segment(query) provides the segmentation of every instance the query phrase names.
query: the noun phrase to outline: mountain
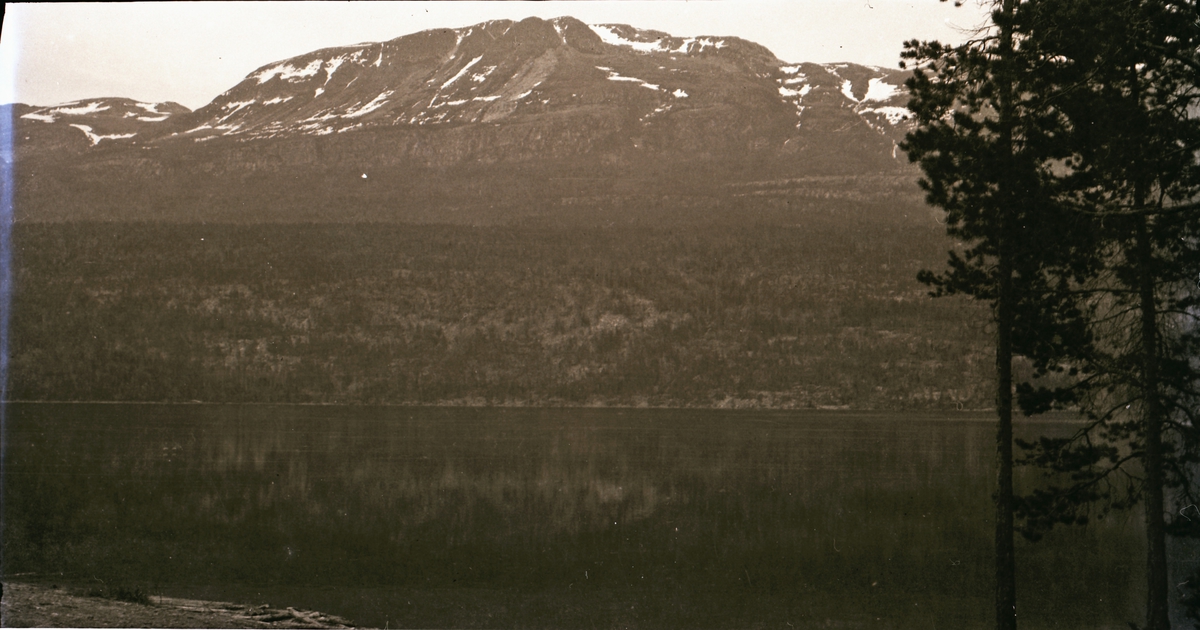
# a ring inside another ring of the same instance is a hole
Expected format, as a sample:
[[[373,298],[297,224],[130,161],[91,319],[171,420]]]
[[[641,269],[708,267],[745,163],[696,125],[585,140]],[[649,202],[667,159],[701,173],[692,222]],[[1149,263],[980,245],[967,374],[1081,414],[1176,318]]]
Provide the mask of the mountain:
[[[762,46],[734,37],[678,37],[624,25],[591,25],[568,18],[492,21],[466,28],[431,30],[388,41],[320,50],[259,68],[205,106],[191,112],[176,103],[152,104],[102,97],[51,107],[12,106],[18,220],[113,219],[184,221],[417,221],[491,223],[534,218],[600,220],[663,216],[694,218],[753,207],[800,208],[823,199],[917,199],[913,170],[896,147],[907,128],[903,71],[848,64],[785,63]]]

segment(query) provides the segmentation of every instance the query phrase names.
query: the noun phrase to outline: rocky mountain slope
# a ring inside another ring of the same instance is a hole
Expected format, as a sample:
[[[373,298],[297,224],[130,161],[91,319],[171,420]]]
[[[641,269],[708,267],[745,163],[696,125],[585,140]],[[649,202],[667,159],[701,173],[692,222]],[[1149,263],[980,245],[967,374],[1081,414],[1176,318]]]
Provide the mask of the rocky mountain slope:
[[[268,221],[420,221],[490,223],[531,218],[603,220],[661,216],[705,217],[715,212],[741,212],[749,205],[800,208],[820,199],[852,199],[866,196],[917,198],[912,170],[896,145],[907,130],[903,71],[844,64],[784,63],[762,46],[733,37],[681,38],[622,25],[588,25],[572,18],[529,19],[423,32],[388,41],[321,50],[261,67],[204,107],[192,112],[175,103],[149,104],[115,98],[97,98],[50,107],[12,106],[18,220],[109,219]]]

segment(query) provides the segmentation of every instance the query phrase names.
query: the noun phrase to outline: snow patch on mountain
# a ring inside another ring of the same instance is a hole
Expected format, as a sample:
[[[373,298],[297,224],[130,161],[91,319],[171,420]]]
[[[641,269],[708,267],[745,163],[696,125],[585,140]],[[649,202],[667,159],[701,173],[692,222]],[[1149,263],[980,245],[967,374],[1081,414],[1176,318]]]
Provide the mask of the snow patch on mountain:
[[[84,101],[75,101],[53,106],[46,107],[21,115],[20,119],[49,123],[59,122],[62,117],[83,117],[101,114],[100,118],[111,120],[120,120],[144,122],[160,122],[168,119],[173,114],[168,111],[161,111],[157,108],[164,104],[139,102],[126,99],[91,99]],[[101,139],[111,139],[125,136],[110,136],[94,132],[92,133]],[[92,125],[87,128],[93,129]]]
[[[804,97],[812,91],[812,85],[808,83],[808,79],[806,75],[800,72],[800,65],[785,66],[781,68],[786,78],[776,79],[779,84],[778,92],[782,98],[789,102],[795,107],[797,119],[796,128],[799,129],[802,125],[802,116],[806,107],[803,103]]]
[[[336,57],[325,62],[324,66],[326,75],[325,84],[327,84],[337,70],[346,60],[344,56]]]
[[[565,33],[565,28],[561,22],[562,18],[557,18],[551,21],[552,24],[560,38],[563,44],[568,44]]]
[[[616,73],[611,73],[608,77],[609,80],[616,81],[621,81],[637,83],[642,87],[654,90],[659,90],[660,86],[656,84],[652,84],[637,78],[623,76]]]
[[[638,41],[625,38],[617,32],[613,26],[607,25],[589,25],[592,31],[598,35],[602,41],[610,45],[626,47],[642,52],[648,53],[662,50],[660,46],[661,38],[651,42]]]
[[[856,103],[860,102],[853,94],[852,88],[853,88],[852,82],[847,79],[842,82],[841,88],[841,93],[848,99]]]
[[[325,61],[321,59],[315,59],[302,68],[297,68],[288,63],[280,64],[264,70],[252,76],[258,80],[258,84],[262,84],[277,76],[281,79],[291,81],[298,79],[302,79],[314,76],[319,72]]]
[[[669,104],[665,104],[658,107],[652,111],[640,117],[639,121],[645,124],[652,120],[654,118],[669,111],[671,109]]]
[[[378,109],[384,105],[389,97],[395,93],[391,89],[379,94],[371,101],[365,105],[349,111],[341,116],[344,118],[353,118],[362,116]]]
[[[468,72],[470,68],[477,64],[482,59],[482,55],[475,58],[464,66],[460,71],[440,86],[439,90],[446,88],[455,82]]]
[[[873,78],[868,81],[868,89],[866,94],[863,99],[863,102],[872,101],[885,101],[890,99],[899,93],[900,87],[884,82],[882,78]]]
[[[596,68],[606,72],[608,75],[608,80],[615,81],[631,82],[636,83],[643,87],[657,91],[661,89],[659,85],[650,83],[638,78],[624,76],[609,68],[600,66],[596,66]]]
[[[322,123],[325,121],[341,117],[342,116],[328,109],[321,111],[310,117],[301,121],[303,123],[317,122]]]
[[[910,113],[908,109],[904,107],[888,106],[875,108],[866,108],[859,111],[860,114],[873,113],[878,114],[884,117],[890,125],[895,126],[906,120],[910,117]]]
[[[471,76],[471,80],[476,83],[482,83],[496,70],[497,66],[485,66],[482,73],[473,73]]]
[[[50,110],[50,113],[54,113],[68,115],[84,115],[109,110],[111,106],[104,105],[99,101],[95,101],[83,105],[72,107],[74,103],[64,106],[60,106]]]
[[[223,123],[227,120],[235,115],[243,109],[252,105],[256,102],[256,99],[251,99],[247,101],[233,101],[226,103],[222,106],[222,109],[227,110],[227,113],[217,120],[218,123]]]
[[[593,24],[588,26],[606,44],[628,48],[644,53],[664,52],[668,53],[683,54],[701,53],[709,47],[720,49],[728,46],[724,40],[711,37],[692,37],[679,40],[678,46],[672,47],[672,38],[664,35],[650,41],[631,39],[621,34],[618,30],[618,25]]]
[[[726,44],[724,40],[719,40],[707,37],[699,38],[687,38],[676,48],[669,51],[675,53],[688,54],[695,52],[702,53],[706,48],[711,47],[718,49],[724,48]],[[698,47],[698,49],[693,51],[693,47]]]
[[[119,134],[110,134],[104,135],[95,133],[89,125],[75,124],[69,125],[82,131],[88,138],[93,147],[103,140],[118,139],[125,139],[134,137],[137,133]]]
[[[804,85],[799,89],[795,89],[784,86],[780,86],[778,90],[781,96],[791,99],[793,98],[798,99],[806,95],[811,91],[812,87],[811,85]]]

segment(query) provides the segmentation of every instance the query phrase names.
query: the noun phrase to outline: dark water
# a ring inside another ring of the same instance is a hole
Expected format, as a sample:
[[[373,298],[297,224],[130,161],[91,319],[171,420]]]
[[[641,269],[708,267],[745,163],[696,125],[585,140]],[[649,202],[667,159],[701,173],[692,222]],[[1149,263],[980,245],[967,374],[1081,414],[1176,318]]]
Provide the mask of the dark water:
[[[993,427],[987,414],[945,416],[835,412],[733,412],[673,410],[543,410],[15,404],[7,408],[4,515],[4,573],[62,573],[70,579],[136,586],[156,593],[322,609],[362,624],[395,627],[769,627],[982,628],[991,624],[991,508]],[[1135,514],[1054,533],[1038,544],[1018,543],[1022,628],[1123,628],[1141,616],[1139,517]],[[1062,423],[1023,424],[1020,434],[1064,431]]]

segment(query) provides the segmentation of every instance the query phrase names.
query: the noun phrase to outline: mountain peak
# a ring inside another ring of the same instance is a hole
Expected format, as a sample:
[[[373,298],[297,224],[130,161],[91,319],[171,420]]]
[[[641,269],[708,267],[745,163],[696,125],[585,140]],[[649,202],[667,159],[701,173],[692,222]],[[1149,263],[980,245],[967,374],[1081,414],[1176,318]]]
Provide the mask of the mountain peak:
[[[561,181],[576,181],[575,174],[604,172],[609,177],[651,178],[651,174],[716,181],[768,176],[784,181],[803,173],[895,172],[910,168],[896,148],[907,127],[902,72],[849,64],[784,63],[762,46],[732,36],[681,37],[621,24],[588,24],[570,17],[485,22],[464,28],[428,30],[387,41],[326,48],[262,66],[194,113],[174,104],[148,105],[125,99],[92,99],[19,113],[25,153],[76,159],[81,152],[99,152],[116,164],[125,150],[138,168],[158,173],[200,160],[206,173],[246,177],[303,171],[317,173],[387,169],[411,174],[424,169],[479,169],[478,182],[518,169],[572,174]],[[352,196],[368,191],[360,176]]]
[[[429,30],[385,42],[324,49],[264,66],[196,113],[194,126],[177,135],[203,142],[215,137],[266,138],[289,134],[326,135],[382,126],[418,126],[483,123],[601,104],[636,104],[639,119],[663,118],[673,112],[724,103],[704,103],[712,97],[723,100],[732,95],[729,88],[743,78],[757,84],[748,94],[759,93],[767,85],[782,109],[802,114],[797,89],[772,84],[791,80],[780,72],[784,64],[762,46],[734,37],[703,36],[683,38],[621,24],[588,25],[570,16],[546,20],[534,17],[515,22],[503,19],[456,29]],[[706,77],[721,75],[723,84],[712,84]],[[731,75],[740,78],[728,84]]]

